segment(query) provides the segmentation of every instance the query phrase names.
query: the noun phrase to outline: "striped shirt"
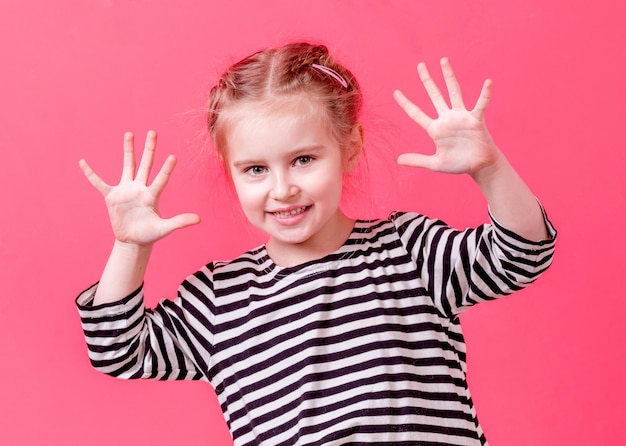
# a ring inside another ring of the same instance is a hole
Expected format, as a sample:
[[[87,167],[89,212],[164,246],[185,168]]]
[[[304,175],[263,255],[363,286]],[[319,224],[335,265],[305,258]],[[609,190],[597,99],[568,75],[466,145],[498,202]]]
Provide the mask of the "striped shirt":
[[[230,262],[211,262],[181,283],[176,300],[163,300],[153,311],[144,308],[142,288],[119,302],[93,306],[94,285],[76,299],[92,363],[96,369],[119,378],[187,379],[209,381],[213,386],[236,445],[487,445],[466,382],[466,348],[457,315],[476,303],[512,293],[535,280],[551,263],[556,233],[546,218],[551,240],[531,243],[494,222],[461,232],[420,214],[397,212],[385,220],[357,221],[349,238],[339,250],[320,259],[289,268],[274,264],[262,245]]]

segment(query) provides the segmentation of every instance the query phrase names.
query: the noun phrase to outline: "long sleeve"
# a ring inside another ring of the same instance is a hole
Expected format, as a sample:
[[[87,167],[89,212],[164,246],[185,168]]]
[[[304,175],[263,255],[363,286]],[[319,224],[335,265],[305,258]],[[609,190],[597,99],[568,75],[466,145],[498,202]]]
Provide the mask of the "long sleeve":
[[[179,289],[177,300],[162,300],[154,310],[146,309],[144,305],[143,287],[118,302],[94,306],[92,302],[96,285],[81,293],[76,301],[88,349],[90,360],[95,369],[115,377],[129,379],[147,378],[165,380],[207,380],[208,361],[211,353],[212,321],[204,307],[211,290],[205,273],[200,271],[186,280]]]
[[[538,242],[529,241],[506,229],[491,217],[492,223],[460,231],[449,227],[439,220],[430,219],[422,215],[409,213],[395,213],[392,217],[407,251],[415,263],[418,271],[438,309],[443,315],[452,318],[474,304],[510,294],[528,285],[538,278],[551,264],[555,247],[556,231],[543,213],[550,239]]]

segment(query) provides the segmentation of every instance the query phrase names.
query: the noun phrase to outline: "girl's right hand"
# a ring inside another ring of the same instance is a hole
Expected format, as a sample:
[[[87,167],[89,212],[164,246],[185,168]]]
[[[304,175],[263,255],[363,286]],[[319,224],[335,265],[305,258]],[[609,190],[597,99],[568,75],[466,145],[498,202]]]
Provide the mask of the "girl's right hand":
[[[150,185],[147,184],[153,162],[157,136],[155,131],[148,131],[144,149],[139,166],[135,175],[136,162],[134,152],[134,138],[132,133],[128,132],[124,135],[124,161],[121,179],[117,186],[112,186],[104,182],[93,170],[85,160],[80,160],[79,165],[87,180],[104,196],[114,234],[117,241],[127,244],[146,246],[150,245],[174,231],[181,228],[199,223],[200,219],[198,215],[191,213],[181,214],[165,219],[161,217],[158,208],[158,200],[166,185],[177,161],[173,155],[169,156]]]

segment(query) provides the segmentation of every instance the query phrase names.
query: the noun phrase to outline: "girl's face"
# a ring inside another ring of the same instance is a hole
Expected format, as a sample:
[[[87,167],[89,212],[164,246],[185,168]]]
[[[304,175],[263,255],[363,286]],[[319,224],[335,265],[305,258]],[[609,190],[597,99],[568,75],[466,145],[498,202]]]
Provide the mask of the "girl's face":
[[[304,113],[291,107],[268,113],[250,105],[241,105],[237,110],[237,117],[228,134],[227,166],[244,213],[252,224],[270,236],[266,246],[269,254],[278,264],[294,264],[320,257],[337,249],[341,246],[351,231],[354,222],[344,215],[339,208],[342,190],[342,182],[345,171],[342,153],[339,144],[330,134],[323,120],[315,113]]]

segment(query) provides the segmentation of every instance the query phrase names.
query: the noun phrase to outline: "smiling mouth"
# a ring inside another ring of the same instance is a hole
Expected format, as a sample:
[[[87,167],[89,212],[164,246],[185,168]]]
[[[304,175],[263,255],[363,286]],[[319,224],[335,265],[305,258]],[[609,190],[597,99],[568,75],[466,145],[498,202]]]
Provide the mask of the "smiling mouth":
[[[308,206],[302,206],[304,207],[296,208],[291,210],[285,211],[272,212],[272,216],[273,215],[278,218],[287,218],[300,214],[304,212],[308,209]]]

